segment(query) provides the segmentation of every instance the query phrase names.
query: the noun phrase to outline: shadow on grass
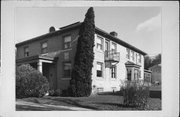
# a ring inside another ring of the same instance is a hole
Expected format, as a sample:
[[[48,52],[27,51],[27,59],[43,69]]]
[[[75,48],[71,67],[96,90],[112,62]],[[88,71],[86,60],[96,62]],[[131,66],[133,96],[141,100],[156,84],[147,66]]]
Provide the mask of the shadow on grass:
[[[66,99],[64,98],[62,99],[51,99],[49,100],[56,101],[61,104],[62,103],[69,104],[67,105],[72,106],[84,108],[95,110],[99,110],[100,109],[92,105],[80,104],[81,101],[77,100]]]
[[[51,108],[43,107],[39,107],[27,105],[16,105],[16,111],[56,111],[61,110],[65,111],[70,109],[62,109],[64,108],[60,109]]]

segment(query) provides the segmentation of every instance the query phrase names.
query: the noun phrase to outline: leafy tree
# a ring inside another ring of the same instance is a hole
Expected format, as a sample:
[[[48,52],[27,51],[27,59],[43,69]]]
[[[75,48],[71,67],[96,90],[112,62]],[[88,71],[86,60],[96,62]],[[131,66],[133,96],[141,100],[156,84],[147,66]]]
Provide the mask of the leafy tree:
[[[147,69],[155,65],[160,64],[161,64],[161,54],[157,54],[159,55],[156,55],[154,59],[147,55],[146,57],[145,55],[145,60],[144,65],[145,69]]]
[[[92,81],[91,79],[92,71],[94,56],[93,48],[94,46],[94,36],[95,32],[94,13],[93,7],[90,7],[87,12],[85,16],[84,22],[82,24],[80,28],[79,35],[76,52],[74,66],[72,70],[72,79],[70,82],[70,89],[72,96],[80,97],[81,96],[88,96],[91,94],[92,86]]]

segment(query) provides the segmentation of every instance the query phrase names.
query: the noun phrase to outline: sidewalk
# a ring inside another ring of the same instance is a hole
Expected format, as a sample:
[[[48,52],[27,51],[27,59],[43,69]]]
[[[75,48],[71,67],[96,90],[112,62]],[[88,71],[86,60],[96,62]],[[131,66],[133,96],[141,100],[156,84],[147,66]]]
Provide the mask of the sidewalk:
[[[73,111],[92,111],[94,110],[84,108],[76,107],[63,106],[57,105],[59,106],[55,105],[45,104],[40,104],[31,102],[21,101],[23,100],[19,100],[17,101],[16,102],[16,106],[22,106],[20,107],[27,106],[28,106],[32,108],[34,107],[38,108],[36,107],[40,108],[53,111],[54,109],[54,111],[61,110],[63,111],[64,110],[68,111],[66,110]],[[31,110],[29,107],[29,112]]]

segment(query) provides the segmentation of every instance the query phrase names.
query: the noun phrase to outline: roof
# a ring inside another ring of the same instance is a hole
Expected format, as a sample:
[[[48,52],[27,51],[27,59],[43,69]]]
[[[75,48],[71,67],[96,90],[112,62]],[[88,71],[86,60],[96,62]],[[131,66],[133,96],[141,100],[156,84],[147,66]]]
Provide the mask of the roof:
[[[137,67],[138,68],[142,66],[137,64],[136,64],[130,61],[127,61],[125,64],[126,66],[131,67]]]
[[[43,35],[33,38],[29,40],[24,41],[17,44],[16,43],[16,47],[17,47],[24,44],[35,41],[43,39],[47,37],[51,37],[52,36],[57,35],[66,31],[75,29],[80,27],[82,23],[80,22],[75,22],[75,23],[59,28],[60,30],[55,31],[53,32],[47,33]],[[133,50],[137,52],[143,54],[141,55],[146,55],[146,53],[139,49],[135,47],[120,39],[111,35],[105,31],[97,27],[95,27],[95,32],[99,34],[104,36],[105,37],[117,43]]]
[[[152,73],[151,72],[153,71],[145,69],[144,68],[144,72]]]

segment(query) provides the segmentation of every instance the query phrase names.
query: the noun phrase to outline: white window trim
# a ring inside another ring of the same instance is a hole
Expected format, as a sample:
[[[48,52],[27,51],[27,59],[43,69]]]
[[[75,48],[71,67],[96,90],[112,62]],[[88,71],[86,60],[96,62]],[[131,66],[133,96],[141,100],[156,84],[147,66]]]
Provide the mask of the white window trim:
[[[96,34],[96,42],[95,47],[96,45],[96,50],[102,52],[104,51],[104,42],[105,38],[101,36]],[[97,43],[98,45],[99,43],[97,41],[98,37],[100,37],[102,41],[102,49],[98,49]]]
[[[99,79],[103,79],[104,77],[104,63],[99,61],[96,61],[96,78]],[[102,76],[100,77],[97,76],[97,67],[98,63],[101,63],[102,67]]]

